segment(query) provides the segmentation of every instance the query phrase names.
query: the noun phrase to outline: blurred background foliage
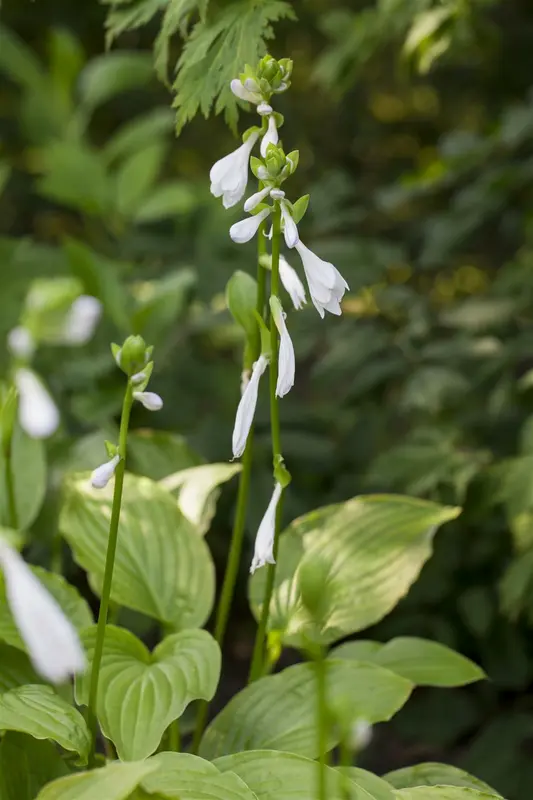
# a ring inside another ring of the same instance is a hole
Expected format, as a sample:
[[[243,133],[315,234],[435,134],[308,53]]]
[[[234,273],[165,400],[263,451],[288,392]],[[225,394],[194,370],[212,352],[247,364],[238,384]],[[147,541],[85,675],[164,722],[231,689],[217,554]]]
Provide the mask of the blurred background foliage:
[[[153,386],[166,400],[158,419],[135,409],[131,469],[156,478],[209,461],[226,462],[239,390],[241,339],[224,306],[224,285],[235,269],[254,270],[254,248],[234,246],[226,233],[233,218],[209,195],[208,170],[236,142],[221,117],[193,119],[176,139],[172,95],[153,69],[153,44],[160,76],[177,61],[178,124],[195,115],[179,81],[196,46],[218,24],[225,48],[233,46],[224,29],[247,15],[259,33],[275,21],[272,54],[296,61],[292,90],[278,102],[285,119],[283,138],[301,153],[293,193],[311,192],[311,206],[301,230],[304,241],[336,264],[350,284],[342,317],[320,321],[312,308],[290,316],[298,362],[296,387],[282,403],[284,453],[294,478],[285,508],[287,521],[312,508],[367,492],[396,491],[464,506],[462,517],[438,534],[436,551],[408,598],[368,636],[420,635],[440,640],[478,661],[490,676],[487,684],[463,691],[421,690],[364,754],[368,765],[380,771],[423,760],[451,761],[473,772],[513,800],[529,800],[533,791],[533,224],[533,9],[527,0],[313,0],[289,4],[258,0],[219,3],[208,12],[200,3],[173,2],[180,14],[160,25],[169,0],[73,3],[68,0],[4,0],[0,13],[0,340],[18,322],[30,283],[37,277],[74,276],[104,303],[106,314],[92,343],[76,351],[41,347],[36,364],[62,409],[62,430],[48,445],[48,496],[31,532],[34,550],[45,559],[56,527],[57,495],[65,468],[90,468],[103,461],[103,434],[115,425],[121,398],[121,379],[109,354],[109,341],[137,331],[157,347]],[[250,541],[271,490],[267,402],[259,407],[254,483],[248,530]],[[253,629],[245,598],[247,554],[227,654],[234,666],[226,694],[240,685]],[[219,569],[223,570],[236,491],[234,480],[224,488],[208,538]],[[199,105],[225,104],[223,84],[211,88]],[[196,81],[218,65],[212,39]],[[245,36],[245,52],[231,50],[236,62],[262,47]],[[7,349],[1,348],[1,369],[9,369]],[[235,127],[238,109],[231,106],[226,116]],[[253,118],[245,112],[239,122],[241,131]]]

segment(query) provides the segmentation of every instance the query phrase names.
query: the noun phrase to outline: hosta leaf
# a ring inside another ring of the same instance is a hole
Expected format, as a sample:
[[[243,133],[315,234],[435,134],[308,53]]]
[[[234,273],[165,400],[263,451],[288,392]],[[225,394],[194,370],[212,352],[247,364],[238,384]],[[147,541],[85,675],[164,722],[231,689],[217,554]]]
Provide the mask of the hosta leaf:
[[[268,749],[282,750],[313,758],[319,755],[317,748],[318,743],[314,721],[316,713],[316,676],[313,664],[298,664],[276,675],[266,677],[253,683],[234,697],[208,727],[201,744],[200,754],[208,759],[245,750]],[[368,664],[332,660],[327,662],[328,703],[332,707],[342,707],[344,712],[348,709],[354,720],[361,717],[371,724],[390,719],[406,701],[412,689],[412,683],[385,669]],[[338,744],[338,731],[331,728],[328,743],[328,750]]]
[[[232,478],[241,470],[241,464],[221,464],[208,464],[186,469],[164,478],[161,483],[166,489],[177,495],[179,507],[186,518],[203,534],[207,533],[216,508],[216,503],[220,492],[218,487]]]
[[[105,735],[112,740],[121,760],[137,760],[151,755],[158,747],[164,731],[172,721],[180,717],[188,704],[195,699],[210,700],[214,694],[220,673],[220,650],[214,639],[204,630],[189,630],[168,636],[150,653],[143,643],[127,630],[107,625],[99,684],[98,717]],[[87,704],[89,681],[88,673],[76,682],[76,697],[79,704]],[[91,661],[94,650],[96,626],[84,633],[83,640]]]
[[[397,789],[403,789],[424,786],[447,785],[475,789],[499,797],[498,793],[486,784],[463,770],[451,765],[427,762],[393,771],[385,775],[384,779]]]
[[[182,628],[201,626],[209,616],[214,596],[214,568],[208,548],[179,510],[173,497],[156,483],[148,479],[126,474],[111,597],[114,602],[146,614],[169,625]],[[86,475],[75,475],[67,482],[65,501],[60,519],[60,529],[72,548],[76,561],[89,572],[92,584],[98,589],[103,578],[112,501],[113,485],[101,490],[93,490]]]
[[[364,800],[394,800],[394,794],[392,788],[384,779],[377,776],[370,772],[357,767],[337,767],[339,772],[350,779],[352,783],[361,789]]]
[[[148,83],[154,75],[150,57],[146,53],[134,52],[129,52],[122,50],[109,53],[96,57],[85,67],[80,77],[79,87],[82,102],[91,109],[111,99],[122,92],[142,86]]]
[[[381,665],[420,686],[453,687],[465,685],[485,677],[484,671],[468,659],[439,643],[414,637],[399,637],[383,645],[376,642],[347,642],[334,649],[330,655],[334,658],[343,658],[368,661]],[[367,648],[366,658],[362,653],[364,644],[375,645],[373,649]]]
[[[28,734],[37,739],[50,739],[66,750],[78,753],[82,763],[86,763],[90,747],[90,734],[85,721],[79,712],[56,694],[51,687],[43,685],[26,685],[11,690],[0,696],[0,730],[10,730]]]
[[[256,800],[255,796],[242,779],[232,772],[221,773],[213,764],[198,757],[187,753],[164,752],[153,757],[147,762],[157,764],[158,769],[142,781],[142,786],[150,795],[159,793],[166,798],[176,798],[176,800],[242,800]]]
[[[121,165],[117,173],[116,197],[118,211],[127,218],[133,217],[156,181],[161,168],[166,149],[165,141],[156,141],[127,157]]]
[[[127,763],[113,762],[102,768],[72,775],[56,780],[44,787],[35,800],[126,800],[142,779],[156,769],[156,764],[145,761],[138,763]]]
[[[131,459],[131,471],[155,480],[160,480],[172,474],[201,464],[202,460],[189,446],[185,438],[173,433],[144,429],[140,429],[131,433],[128,438],[128,452]]]
[[[40,789],[49,782],[68,773],[68,770],[57,749],[52,742],[45,740],[38,740],[29,735],[16,732],[8,732],[3,736],[0,746],[0,797],[4,800],[34,800]]]
[[[395,795],[396,800],[493,800],[497,796],[476,789],[450,786],[442,785],[444,786],[433,786],[429,787],[425,786],[396,790]]]
[[[17,423],[14,429],[12,444],[12,466],[16,509],[17,515],[17,528],[23,530],[27,529],[35,519],[43,502],[46,489],[46,466],[45,449],[42,441],[32,438],[25,434]],[[0,525],[12,525],[10,518],[6,490],[6,481],[5,477],[6,463],[5,457],[0,450]]]
[[[288,644],[301,645],[304,636],[316,636],[313,621],[301,603],[298,585],[298,566],[304,560],[319,557],[327,566],[327,579],[323,603],[323,619],[319,637],[326,644],[374,624],[387,614],[407,592],[431,553],[433,536],[438,526],[459,515],[459,509],[398,495],[360,496],[341,504],[318,509],[294,521],[281,536],[275,589],[271,605],[269,625],[271,629],[280,631]],[[250,581],[250,597],[254,613],[259,613],[267,570],[258,570]]]
[[[41,682],[41,678],[38,677],[31,664],[27,655],[19,649],[0,642],[0,694],[9,690],[25,684],[37,684]]]

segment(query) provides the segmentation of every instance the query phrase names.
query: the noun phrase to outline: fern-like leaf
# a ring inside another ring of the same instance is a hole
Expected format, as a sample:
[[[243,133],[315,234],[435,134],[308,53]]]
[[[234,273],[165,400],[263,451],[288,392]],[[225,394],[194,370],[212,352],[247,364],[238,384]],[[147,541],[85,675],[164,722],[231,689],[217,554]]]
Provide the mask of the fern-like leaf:
[[[205,22],[209,0],[169,0],[162,22],[160,30],[154,45],[154,54],[155,68],[159,78],[166,83],[168,79],[168,67],[170,39],[179,31],[184,39],[187,34],[187,27],[194,12],[198,12],[201,23]]]
[[[163,9],[167,6],[169,0],[133,0],[101,0],[102,3],[112,6],[107,16],[105,25],[106,29],[106,43],[108,47],[125,31],[137,29],[145,25]]]

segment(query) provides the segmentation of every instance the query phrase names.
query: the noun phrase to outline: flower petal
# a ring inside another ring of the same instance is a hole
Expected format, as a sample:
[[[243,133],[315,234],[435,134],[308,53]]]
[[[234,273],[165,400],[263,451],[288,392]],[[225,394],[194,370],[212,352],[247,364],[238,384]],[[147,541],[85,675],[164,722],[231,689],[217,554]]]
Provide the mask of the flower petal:
[[[160,410],[163,406],[163,400],[157,393],[151,392],[146,392],[134,391],[133,394],[134,399],[141,403],[147,410],[154,411]]]
[[[92,337],[102,313],[102,303],[95,297],[87,295],[80,295],[72,304],[65,320],[63,331],[63,337],[68,344],[82,345],[88,342]]]
[[[292,217],[288,208],[285,203],[281,202],[281,211],[283,222],[283,227],[285,240],[287,247],[293,248],[299,243],[299,235],[297,226]]]
[[[279,262],[279,268],[280,278],[284,287],[290,296],[295,309],[300,309],[306,302],[306,298],[305,289],[296,271],[287,261],[283,255],[280,255]]]
[[[253,574],[257,568],[261,567],[268,563],[273,565],[275,562],[273,551],[275,532],[276,516],[277,506],[283,490],[280,484],[276,482],[271,499],[260,525],[256,536],[253,559],[251,564],[250,571]]]
[[[239,458],[243,453],[246,446],[247,439],[253,422],[257,401],[260,378],[265,371],[268,364],[267,358],[262,354],[254,365],[250,379],[243,393],[237,410],[234,427],[232,441],[233,458]]]
[[[37,439],[46,438],[50,436],[57,430],[60,420],[58,409],[44,385],[33,371],[26,368],[19,368],[15,374],[15,384],[19,394],[19,422],[24,431],[30,436]]]
[[[270,188],[266,187],[260,191],[256,192],[247,199],[244,205],[244,212],[250,212],[270,193]]]
[[[279,140],[279,136],[274,115],[270,115],[268,123],[268,128],[266,133],[263,137],[261,142],[260,149],[261,156],[264,158],[266,157],[267,151],[269,144],[277,145]]]
[[[98,489],[105,488],[113,476],[121,457],[117,454],[111,459],[93,470],[91,477],[91,484],[93,487]]]
[[[285,318],[285,314],[277,297],[271,297],[270,302],[271,312],[280,336],[279,354],[278,361],[278,373],[276,391],[276,397],[284,397],[290,390],[294,384],[295,374],[295,356],[293,344],[286,325]]]
[[[239,79],[235,79],[231,81],[230,86],[232,92],[235,96],[244,101],[250,102],[256,104],[261,100],[261,95],[257,92],[251,91],[244,86]]]
[[[257,215],[255,215],[240,221],[231,226],[229,233],[232,240],[236,243],[245,243],[251,240],[256,233],[261,224],[271,212],[270,208],[261,210]]]

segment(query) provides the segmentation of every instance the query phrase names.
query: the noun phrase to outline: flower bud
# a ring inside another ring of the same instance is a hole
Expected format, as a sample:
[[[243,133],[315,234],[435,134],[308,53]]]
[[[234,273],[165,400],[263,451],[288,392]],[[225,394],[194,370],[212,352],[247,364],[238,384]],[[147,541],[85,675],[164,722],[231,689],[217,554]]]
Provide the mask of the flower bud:
[[[147,410],[154,411],[161,410],[163,406],[163,399],[156,393],[150,392],[133,391],[133,398],[144,406]]]
[[[281,147],[271,143],[268,146],[265,156],[265,166],[270,177],[274,179],[277,178],[285,164],[285,155]]]
[[[265,79],[270,83],[277,77],[280,72],[277,60],[268,54],[259,62],[258,73],[259,77]]]
[[[283,58],[278,61],[279,68],[284,80],[290,79],[292,73],[293,65],[293,60],[289,58]]]
[[[151,352],[151,348],[147,348],[145,341],[141,336],[135,335],[131,335],[125,341],[122,347],[118,348],[115,344],[112,348],[118,366],[129,376],[133,375],[141,371],[145,367],[149,360]]]

